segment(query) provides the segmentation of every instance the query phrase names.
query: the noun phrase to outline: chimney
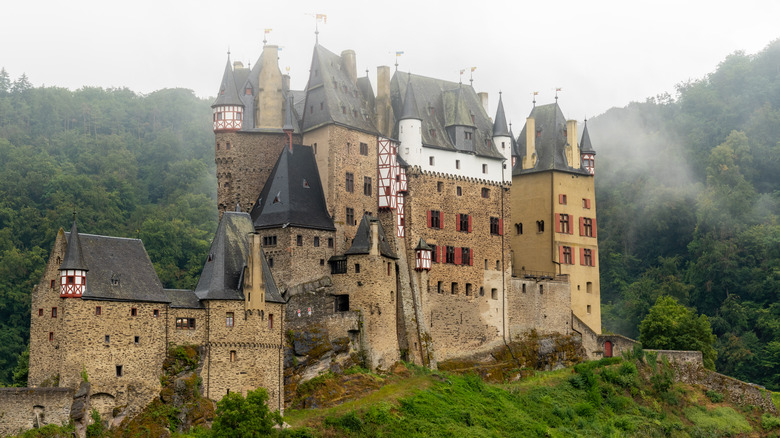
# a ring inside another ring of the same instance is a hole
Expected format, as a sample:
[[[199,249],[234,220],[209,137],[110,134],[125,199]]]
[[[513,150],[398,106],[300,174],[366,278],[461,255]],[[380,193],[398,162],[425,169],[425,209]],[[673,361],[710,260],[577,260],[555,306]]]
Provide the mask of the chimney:
[[[354,50],[348,50],[350,49],[342,51],[341,55],[343,66],[345,70],[353,85],[356,85],[357,78],[356,61],[356,56]]]
[[[250,235],[250,245],[248,258],[244,276],[244,286],[243,291],[245,299],[245,310],[264,310],[265,291],[265,287],[262,268],[262,259],[261,236],[255,232]]]
[[[234,70],[241,69],[245,68],[244,67],[242,62],[240,61],[234,61],[233,66]]]
[[[390,66],[377,66],[377,95],[376,100],[377,122],[377,127],[381,134],[386,137],[390,137],[392,132],[392,110],[390,102]]]
[[[486,92],[479,92],[478,95],[483,108],[486,114],[490,114],[488,108],[488,93]]]
[[[535,153],[535,142],[536,136],[535,119],[532,117],[528,117],[526,123],[526,146],[525,155],[523,159],[522,168],[524,169],[528,169],[532,168],[535,164],[535,158],[531,155]]]
[[[274,45],[267,45],[263,47],[262,64],[258,81],[258,90],[255,102],[255,128],[273,128],[278,129],[282,127],[284,122],[284,114],[283,107],[284,101],[282,96],[283,82],[282,75],[278,65],[278,46]]]
[[[370,222],[371,241],[371,245],[369,254],[373,256],[379,256],[379,221],[373,218]]]
[[[282,89],[285,93],[289,91],[290,89],[290,75],[285,73],[282,77]]]
[[[567,142],[570,147],[571,156],[569,160],[569,165],[574,168],[577,169],[581,167],[581,159],[578,142],[577,141],[578,137],[577,132],[577,120],[567,120],[566,124],[567,126]]]

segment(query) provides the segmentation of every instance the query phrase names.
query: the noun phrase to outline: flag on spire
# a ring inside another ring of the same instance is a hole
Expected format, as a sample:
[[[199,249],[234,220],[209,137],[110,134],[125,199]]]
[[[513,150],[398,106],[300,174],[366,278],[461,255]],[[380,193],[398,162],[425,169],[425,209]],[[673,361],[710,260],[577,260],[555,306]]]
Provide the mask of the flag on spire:
[[[398,57],[404,54],[404,51],[396,51],[395,53],[396,57]]]
[[[473,72],[478,68],[476,67],[471,67],[471,70],[469,71]]]
[[[269,34],[272,30],[271,28],[268,28],[264,29],[264,34]]]
[[[323,23],[326,24],[327,24],[327,15],[325,14],[316,14],[316,18],[319,22],[321,19]]]

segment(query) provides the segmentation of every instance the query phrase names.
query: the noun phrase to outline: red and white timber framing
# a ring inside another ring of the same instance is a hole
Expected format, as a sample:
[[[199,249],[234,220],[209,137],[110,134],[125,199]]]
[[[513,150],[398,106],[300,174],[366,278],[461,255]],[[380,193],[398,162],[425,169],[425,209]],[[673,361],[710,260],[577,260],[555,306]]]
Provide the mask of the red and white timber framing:
[[[243,107],[236,105],[221,105],[213,108],[213,131],[231,131],[240,130],[242,126],[243,112]]]
[[[429,250],[417,249],[416,252],[415,269],[419,271],[420,270],[431,270],[431,251]]]
[[[60,272],[60,290],[61,298],[75,297],[79,297],[83,294],[86,283],[86,271],[82,270],[64,270]]]
[[[388,138],[378,137],[378,205],[379,209],[395,209],[397,186],[396,178],[398,166],[396,156],[397,144]]]

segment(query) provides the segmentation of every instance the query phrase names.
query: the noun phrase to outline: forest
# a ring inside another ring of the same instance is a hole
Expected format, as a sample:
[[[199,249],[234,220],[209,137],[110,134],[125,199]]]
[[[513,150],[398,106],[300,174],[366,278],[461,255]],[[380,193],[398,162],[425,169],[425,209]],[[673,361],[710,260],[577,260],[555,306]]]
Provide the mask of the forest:
[[[695,315],[704,315],[716,337],[714,361],[717,371],[776,390],[780,389],[780,172],[780,40],[755,55],[737,52],[724,59],[714,72],[705,77],[680,83],[675,91],[613,109],[586,122],[596,151],[599,254],[604,331],[639,338],[641,324],[656,303],[671,296]],[[165,288],[194,288],[216,224],[216,186],[209,100],[197,98],[189,89],[165,89],[144,96],[127,89],[35,87],[24,74],[13,81],[4,69],[0,70],[0,228],[0,385],[25,384],[19,377],[14,383],[14,370],[28,343],[30,292],[40,277],[58,228],[69,226],[75,212],[81,232],[141,238]],[[673,339],[670,348],[685,348],[686,338]]]

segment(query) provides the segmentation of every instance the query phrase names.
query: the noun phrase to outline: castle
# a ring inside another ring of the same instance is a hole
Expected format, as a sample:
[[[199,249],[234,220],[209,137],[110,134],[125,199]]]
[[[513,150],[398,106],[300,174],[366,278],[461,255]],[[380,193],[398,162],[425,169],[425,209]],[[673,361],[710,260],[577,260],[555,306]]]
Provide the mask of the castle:
[[[518,138],[509,129],[501,96],[494,117],[487,115],[488,95],[463,84],[377,67],[376,95],[368,77],[358,77],[356,55],[349,49],[337,54],[316,43],[306,90],[291,90],[289,77],[279,71],[277,47],[267,44],[251,69],[228,59],[213,108],[219,225],[195,290],[167,290],[162,287],[140,240],[83,234],[74,220],[69,234],[60,229],[43,277],[32,293],[29,386],[78,388],[84,373],[90,377],[90,404],[109,420],[134,414],[158,394],[162,361],[170,344],[197,344],[204,353],[199,371],[206,397],[217,400],[226,394],[265,386],[273,409],[284,410],[285,363],[298,353],[288,347],[286,335],[319,327],[330,340],[348,339],[348,350],[361,351],[369,368],[384,370],[401,359],[428,366],[521,339],[527,332],[580,334],[587,356],[612,355],[613,341],[601,336],[595,191],[595,155],[586,126],[579,141],[577,121],[565,119],[557,102],[533,107]],[[47,409],[46,423],[59,418],[56,409]]]

